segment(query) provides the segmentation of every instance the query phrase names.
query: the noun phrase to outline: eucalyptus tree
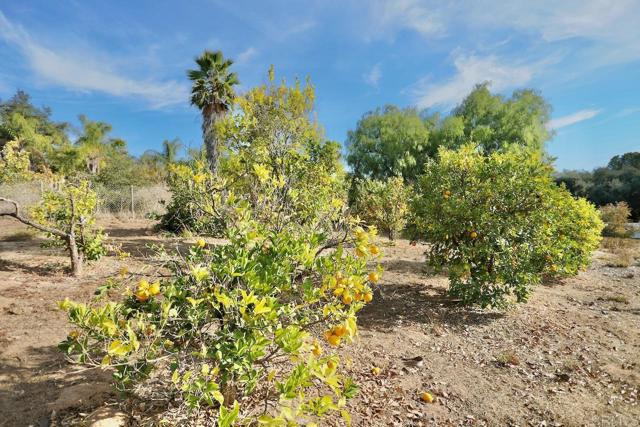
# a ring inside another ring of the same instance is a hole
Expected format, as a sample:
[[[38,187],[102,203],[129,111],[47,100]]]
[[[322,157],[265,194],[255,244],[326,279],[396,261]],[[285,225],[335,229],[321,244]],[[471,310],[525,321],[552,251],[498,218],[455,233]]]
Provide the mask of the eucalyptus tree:
[[[239,83],[237,75],[229,70],[234,61],[225,59],[221,51],[212,51],[206,50],[194,60],[198,66],[196,69],[188,70],[188,77],[192,81],[191,104],[200,109],[202,116],[202,128],[203,138],[210,170],[215,173],[218,165],[220,144],[216,136],[215,123],[224,117],[232,107],[235,95],[234,86]]]

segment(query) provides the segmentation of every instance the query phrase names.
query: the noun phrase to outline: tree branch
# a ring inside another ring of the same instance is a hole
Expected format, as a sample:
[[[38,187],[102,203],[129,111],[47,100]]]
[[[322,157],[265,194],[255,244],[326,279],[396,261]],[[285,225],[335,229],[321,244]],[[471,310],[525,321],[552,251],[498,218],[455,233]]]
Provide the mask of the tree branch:
[[[20,214],[19,204],[16,201],[2,197],[0,197],[0,202],[5,202],[10,203],[14,205],[15,212],[0,212],[0,216],[8,216],[13,217],[19,221],[27,225],[35,228],[41,231],[49,233],[63,238],[67,238],[68,234],[62,231],[49,227],[39,224]]]

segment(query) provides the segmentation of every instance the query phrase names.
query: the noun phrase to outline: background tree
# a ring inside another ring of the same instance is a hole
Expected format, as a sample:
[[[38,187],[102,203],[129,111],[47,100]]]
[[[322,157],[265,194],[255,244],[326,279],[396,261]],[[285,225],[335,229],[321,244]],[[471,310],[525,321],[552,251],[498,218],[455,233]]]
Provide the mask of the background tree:
[[[121,142],[111,145],[112,140],[108,136],[112,129],[111,125],[104,122],[91,120],[84,115],[80,115],[79,119],[82,125],[82,129],[76,143],[80,156],[86,167],[87,172],[93,175],[97,175],[100,171],[100,169],[106,160],[111,149],[117,150]]]
[[[49,171],[58,172],[65,169],[65,165],[59,162],[66,158],[55,155],[58,151],[73,150],[67,134],[70,124],[62,122],[55,122],[50,119],[51,111],[48,107],[38,108],[31,103],[29,95],[25,92],[19,90],[13,97],[4,102],[0,102],[0,150],[8,141],[19,140],[19,149],[28,153],[31,170],[35,172],[44,172]]]
[[[542,151],[545,143],[552,136],[545,126],[550,118],[551,107],[539,93],[530,89],[516,90],[509,99],[490,92],[488,83],[483,83],[475,88],[452,112],[452,117],[456,117],[462,120],[462,135],[454,132],[451,139],[443,135],[441,144],[451,148],[456,148],[461,141],[474,143],[484,150],[486,154],[502,149],[505,145],[514,144],[530,147]],[[447,128],[455,127],[450,124]]]
[[[593,172],[579,171],[564,171],[556,175],[556,181],[565,184],[568,190],[577,196],[585,196],[599,207],[625,201],[631,210],[631,219],[636,220],[640,219],[640,152],[630,152],[622,155],[615,156],[611,159],[606,167],[596,168]]]
[[[551,108],[538,92],[528,89],[515,91],[510,98],[492,94],[487,82],[476,87],[448,116],[443,118],[439,113],[428,115],[411,108],[403,109],[393,106],[387,106],[365,114],[358,123],[355,130],[349,132],[346,143],[348,150],[347,162],[351,166],[354,178],[385,179],[401,175],[406,182],[413,182],[422,171],[426,161],[435,156],[439,147],[455,149],[467,143],[474,143],[487,155],[508,145],[515,144],[530,147],[543,152],[545,143],[551,136],[546,127]]]
[[[430,134],[432,124],[424,119],[416,109],[403,109],[393,106],[387,106],[365,114],[358,123],[355,130],[348,133],[347,142],[348,154],[346,158],[355,178],[368,178],[382,180],[393,177],[400,176],[407,181],[413,181],[420,172],[426,159],[436,153],[436,147],[431,143]]]
[[[191,104],[201,109],[203,139],[206,149],[207,157],[211,171],[215,173],[218,163],[219,152],[218,141],[215,132],[215,123],[222,119],[231,108],[235,97],[234,86],[239,83],[237,75],[229,70],[234,61],[224,58],[222,52],[205,50],[202,55],[194,59],[199,67],[188,71],[188,77],[192,81]]]

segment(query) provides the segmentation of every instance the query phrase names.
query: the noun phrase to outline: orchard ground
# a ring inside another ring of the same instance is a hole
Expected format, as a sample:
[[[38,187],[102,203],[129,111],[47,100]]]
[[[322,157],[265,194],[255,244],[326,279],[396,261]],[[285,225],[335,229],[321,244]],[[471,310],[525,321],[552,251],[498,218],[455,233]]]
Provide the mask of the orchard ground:
[[[446,296],[447,278],[427,274],[424,265],[424,246],[401,241],[391,247],[382,239],[385,273],[373,301],[359,315],[360,335],[355,343],[340,350],[349,360],[347,368],[362,388],[357,398],[349,403],[354,426],[483,426],[638,426],[640,373],[640,241],[628,241],[632,261],[627,267],[614,267],[614,255],[603,249],[597,252],[592,266],[575,278],[539,286],[528,303],[503,312],[476,310],[462,307]],[[96,410],[123,411],[129,425],[139,425],[142,418],[160,410],[160,402],[121,401],[109,386],[109,374],[98,370],[87,370],[69,365],[55,347],[71,331],[64,314],[55,304],[66,297],[87,302],[106,278],[116,275],[125,264],[131,274],[152,277],[157,270],[147,244],[165,244],[168,248],[190,245],[191,240],[166,238],[152,231],[150,221],[102,221],[107,233],[132,256],[125,261],[112,256],[86,268],[85,278],[69,278],[64,271],[68,262],[58,251],[40,248],[41,240],[18,222],[0,218],[0,426],[82,425],[83,419]],[[427,390],[436,397],[434,404],[420,401],[419,393]],[[375,366],[381,369],[377,376],[371,371]]]

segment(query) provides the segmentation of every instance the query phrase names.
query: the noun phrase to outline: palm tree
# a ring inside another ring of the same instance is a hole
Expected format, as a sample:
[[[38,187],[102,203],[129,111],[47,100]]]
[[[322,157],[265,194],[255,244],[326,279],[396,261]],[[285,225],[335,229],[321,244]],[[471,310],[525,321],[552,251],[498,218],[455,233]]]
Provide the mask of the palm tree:
[[[164,140],[161,147],[163,147],[161,156],[166,164],[174,163],[176,162],[179,150],[182,148],[182,144],[179,138],[176,138],[172,140]]]
[[[199,68],[188,71],[188,77],[192,81],[191,104],[199,108],[203,116],[202,129],[204,143],[211,171],[215,173],[217,168],[219,153],[219,142],[216,137],[214,126],[231,108],[235,95],[233,87],[239,83],[237,75],[229,70],[234,61],[224,58],[222,52],[206,50],[195,60]]]

